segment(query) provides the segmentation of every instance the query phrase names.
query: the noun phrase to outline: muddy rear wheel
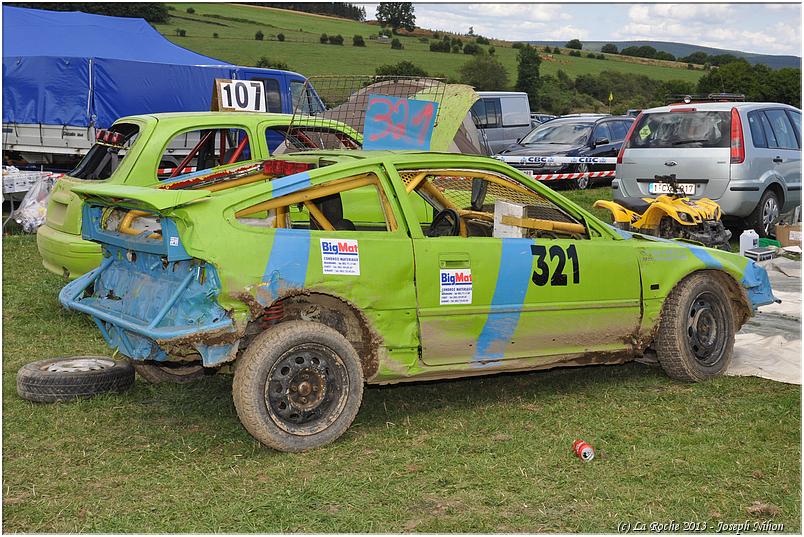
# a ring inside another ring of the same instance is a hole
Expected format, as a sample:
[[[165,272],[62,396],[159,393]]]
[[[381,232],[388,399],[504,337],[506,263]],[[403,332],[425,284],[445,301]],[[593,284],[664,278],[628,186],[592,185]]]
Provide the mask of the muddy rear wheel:
[[[336,440],[348,429],[357,414],[362,400],[363,386],[362,368],[357,353],[345,337],[333,329],[321,324],[307,321],[291,321],[274,326],[256,337],[236,364],[233,386],[233,399],[239,418],[248,432],[266,446],[282,451],[297,452],[316,448]]]
[[[732,359],[735,331],[734,317],[727,290],[718,279],[704,273],[699,273],[688,277],[676,286],[665,301],[655,346],[660,364],[669,376],[676,379],[693,382],[707,380],[721,375],[728,367]]]

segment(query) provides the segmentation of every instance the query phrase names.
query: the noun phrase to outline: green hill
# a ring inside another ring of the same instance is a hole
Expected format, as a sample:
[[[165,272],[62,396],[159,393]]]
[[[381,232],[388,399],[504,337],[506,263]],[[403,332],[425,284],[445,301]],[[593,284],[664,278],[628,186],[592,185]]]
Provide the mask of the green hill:
[[[423,68],[430,74],[457,78],[459,67],[470,58],[464,54],[431,52],[425,38],[433,39],[429,31],[417,31],[417,36],[399,36],[404,50],[392,50],[389,46],[369,37],[378,35],[380,29],[377,25],[332,17],[271,8],[234,4],[182,3],[171,5],[171,22],[167,24],[154,24],[155,28],[171,41],[193,51],[239,65],[253,65],[262,57],[287,63],[291,69],[305,75],[372,74],[377,66],[407,60]],[[686,69],[686,65],[673,62],[654,62],[608,55],[606,60],[570,57],[565,49],[563,54],[544,56],[540,73],[555,75],[560,68],[573,78],[581,74],[596,74],[606,70],[642,74],[658,80],[681,80],[696,83],[703,71]],[[516,77],[516,51],[508,42],[495,42],[496,55],[508,70],[512,82]],[[320,44],[319,38],[322,33],[343,35],[344,46]],[[352,47],[353,35],[363,35],[366,47]],[[264,41],[255,40],[255,35],[259,30],[265,35]],[[286,37],[283,43],[275,39],[280,32]],[[179,28],[187,33],[183,38],[176,35]],[[190,7],[195,13],[186,13]]]

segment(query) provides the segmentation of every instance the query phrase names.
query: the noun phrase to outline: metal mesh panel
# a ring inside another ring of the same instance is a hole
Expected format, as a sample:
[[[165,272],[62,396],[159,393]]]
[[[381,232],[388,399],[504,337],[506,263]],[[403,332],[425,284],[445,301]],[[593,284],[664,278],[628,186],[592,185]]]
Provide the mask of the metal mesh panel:
[[[325,128],[329,119],[347,124],[358,132],[363,133],[368,96],[374,94],[402,98],[416,98],[437,102],[439,106],[435,121],[437,125],[447,85],[441,79],[416,77],[354,75],[356,76],[326,76],[310,77],[303,86],[293,90],[293,104],[294,110],[289,132],[298,127],[298,117],[307,116],[305,127]],[[325,144],[335,141],[334,145],[324,145],[322,149],[333,149],[343,147],[334,136],[320,140]],[[309,120],[311,116],[321,121]],[[294,146],[303,146],[294,142]]]
[[[486,192],[482,202],[482,212],[494,213],[494,203],[499,200],[526,206],[526,213],[528,217],[568,223],[577,223],[575,219],[566,214],[548,199],[535,192],[525,192],[490,181],[484,181],[486,185]],[[451,202],[461,209],[472,210],[472,178],[455,175],[439,175],[435,173],[425,178],[434,186]],[[417,175],[414,171],[402,174],[403,181],[407,184]]]

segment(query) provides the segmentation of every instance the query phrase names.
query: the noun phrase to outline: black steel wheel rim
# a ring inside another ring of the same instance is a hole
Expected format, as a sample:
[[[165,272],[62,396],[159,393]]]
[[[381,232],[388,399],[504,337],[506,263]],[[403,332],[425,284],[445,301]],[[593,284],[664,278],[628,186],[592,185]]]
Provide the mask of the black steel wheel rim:
[[[341,359],[331,348],[315,343],[306,343],[295,347],[285,352],[274,364],[268,374],[264,393],[266,406],[270,417],[277,426],[289,433],[299,435],[313,435],[325,429],[341,415],[349,393],[348,373]]]
[[[715,366],[725,355],[728,330],[725,306],[720,298],[711,292],[706,291],[697,295],[690,305],[687,320],[687,338],[689,346],[694,356],[699,363],[707,367]]]

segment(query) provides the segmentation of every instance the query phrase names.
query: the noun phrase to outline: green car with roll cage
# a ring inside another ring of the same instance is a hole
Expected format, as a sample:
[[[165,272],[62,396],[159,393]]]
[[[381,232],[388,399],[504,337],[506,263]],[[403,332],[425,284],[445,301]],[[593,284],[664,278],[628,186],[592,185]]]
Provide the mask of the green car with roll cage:
[[[624,232],[602,222],[587,211],[506,164],[490,158],[446,153],[394,151],[316,151],[273,158],[242,172],[235,187],[208,191],[215,177],[161,189],[84,184],[73,189],[85,198],[83,237],[101,243],[104,257],[100,267],[68,284],[59,294],[63,306],[90,315],[111,347],[151,371],[150,379],[184,381],[212,370],[234,366],[233,399],[243,426],[264,445],[283,451],[303,451],[335,440],[349,427],[360,407],[364,385],[450,378],[567,366],[624,363],[653,348],[663,369],[673,378],[697,382],[720,375],[731,361],[735,333],[757,308],[775,300],[765,270],[749,259],[692,243]],[[415,208],[422,200],[432,209],[424,223]],[[132,230],[118,231],[125,221]]]
[[[322,147],[315,136],[337,136],[345,148],[359,148],[363,136],[342,122],[316,117],[274,113],[240,112],[183,112],[148,114],[120,118],[107,130],[98,131],[96,142],[74,170],[56,182],[49,198],[45,224],[37,230],[37,244],[45,269],[72,279],[98,266],[101,260],[100,245],[81,239],[82,201],[72,191],[75,186],[91,184],[150,186],[155,187],[180,175],[207,173],[206,168],[237,165],[247,161],[262,161],[277,152]]]

